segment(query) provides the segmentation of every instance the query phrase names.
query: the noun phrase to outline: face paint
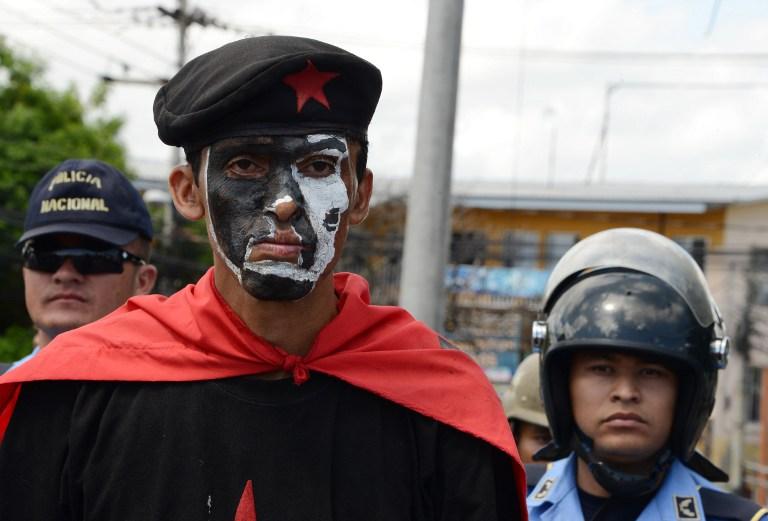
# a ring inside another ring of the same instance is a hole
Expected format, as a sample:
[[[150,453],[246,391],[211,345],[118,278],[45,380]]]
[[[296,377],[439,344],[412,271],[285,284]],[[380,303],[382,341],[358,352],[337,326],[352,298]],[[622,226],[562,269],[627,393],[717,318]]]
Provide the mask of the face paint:
[[[233,139],[216,143],[204,152],[202,168],[205,174],[209,232],[218,252],[246,290],[257,298],[271,300],[290,300],[300,298],[309,293],[335,256],[334,240],[341,218],[349,203],[347,192],[341,173],[342,161],[348,157],[348,147],[344,137],[329,135],[309,135],[301,137],[281,136]]]

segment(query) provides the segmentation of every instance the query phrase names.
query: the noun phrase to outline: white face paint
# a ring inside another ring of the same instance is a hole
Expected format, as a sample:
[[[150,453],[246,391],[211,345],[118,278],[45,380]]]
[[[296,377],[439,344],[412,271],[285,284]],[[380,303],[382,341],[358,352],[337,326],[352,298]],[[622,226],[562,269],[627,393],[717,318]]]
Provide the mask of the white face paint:
[[[252,262],[248,260],[253,244],[249,244],[242,267],[262,275],[271,275],[303,282],[307,281],[315,283],[335,256],[335,237],[341,216],[348,208],[349,202],[346,186],[343,181],[341,173],[341,164],[349,155],[349,148],[346,140],[343,136],[323,135],[306,135],[307,142],[313,143],[332,138],[344,143],[345,150],[343,153],[336,149],[325,149],[314,151],[309,155],[331,157],[335,159],[334,171],[330,175],[320,178],[306,176],[300,172],[298,166],[306,158],[302,157],[293,162],[291,168],[292,176],[298,185],[304,200],[304,208],[317,237],[313,264],[307,269],[292,263],[267,260]],[[290,196],[282,196],[269,206],[273,208]],[[328,217],[335,213],[337,217],[334,224],[329,225]]]
[[[201,170],[207,174],[202,176],[207,207],[206,224],[216,251],[243,286],[245,277],[250,282],[254,275],[272,276],[295,281],[313,286],[334,258],[336,233],[343,213],[349,208],[349,199],[341,172],[342,162],[349,157],[349,147],[344,136],[316,134],[302,137],[304,144],[296,142],[297,138],[274,138],[276,149],[285,157],[294,147],[297,151],[296,158],[289,158],[291,179],[295,182],[294,188],[287,187],[276,192],[272,201],[263,201],[261,211],[256,204],[253,208],[253,214],[237,213],[242,216],[254,215],[260,224],[261,233],[249,237],[240,235],[241,240],[247,240],[247,245],[242,259],[231,259],[226,251],[244,251],[229,245],[231,240],[237,241],[237,233],[228,230],[227,247],[222,247],[218,237],[210,208],[211,196],[208,178],[215,173],[210,156],[210,146],[203,149]],[[313,256],[301,262],[301,254],[295,262],[269,259],[250,261],[252,252],[261,242],[273,240],[288,233],[285,228],[278,232],[276,218],[278,206],[294,202],[306,216],[300,225],[289,225],[292,236],[302,243],[314,247]],[[315,157],[327,164],[331,160],[331,172],[324,177],[307,175],[299,170],[313,171],[303,163],[312,164]],[[305,145],[328,140],[336,141],[342,146],[313,150]],[[296,196],[296,185],[301,195],[301,202],[285,192],[292,191]],[[221,178],[222,162],[218,159],[216,174]],[[298,157],[299,149],[308,150],[305,156]],[[303,237],[297,228],[308,236]],[[289,163],[282,163],[287,169]],[[286,176],[289,170],[283,170]]]

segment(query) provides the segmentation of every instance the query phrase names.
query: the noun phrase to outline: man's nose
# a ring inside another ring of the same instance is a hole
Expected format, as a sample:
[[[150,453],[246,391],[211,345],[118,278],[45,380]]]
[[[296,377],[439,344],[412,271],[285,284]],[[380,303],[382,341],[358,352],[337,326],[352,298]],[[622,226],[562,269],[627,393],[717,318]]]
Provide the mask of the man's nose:
[[[303,200],[300,188],[293,176],[289,165],[285,165],[285,168],[280,168],[269,187],[272,202],[266,206],[266,211],[274,215],[278,223],[289,223],[294,220],[301,214],[303,206]]]
[[[299,205],[294,197],[288,194],[286,194],[276,200],[272,206],[272,213],[274,213],[279,222],[290,222],[299,210]]]
[[[612,399],[616,401],[638,401],[640,396],[640,391],[637,380],[630,376],[620,376],[616,378],[612,392]]]
[[[66,258],[59,268],[52,275],[54,281],[61,283],[76,281],[81,281],[84,277],[76,268],[71,258]]]

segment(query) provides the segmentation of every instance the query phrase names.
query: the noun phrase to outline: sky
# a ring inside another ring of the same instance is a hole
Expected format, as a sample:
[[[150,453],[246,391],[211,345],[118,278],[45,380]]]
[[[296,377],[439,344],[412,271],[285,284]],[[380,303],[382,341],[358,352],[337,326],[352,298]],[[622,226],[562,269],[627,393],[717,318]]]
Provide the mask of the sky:
[[[768,185],[768,37],[768,3],[763,0],[465,0],[453,169],[454,179],[548,184],[593,183],[674,185],[701,184]],[[293,34],[327,41],[364,57],[382,69],[384,85],[381,101],[368,132],[371,143],[369,165],[380,178],[409,178],[414,164],[419,91],[429,4],[428,0],[389,0],[385,2],[342,0],[188,0],[189,8],[198,8],[227,29],[193,26],[188,33],[188,58],[249,34]],[[0,0],[0,32],[14,49],[48,62],[47,81],[56,88],[74,85],[85,98],[103,75],[140,79],[168,78],[177,68],[177,33],[169,18],[159,15],[158,5],[172,11],[178,6],[171,0],[28,0],[23,3]],[[112,84],[105,112],[125,118],[121,140],[126,145],[133,170],[142,177],[165,177],[173,152],[158,140],[151,115],[157,85]]]

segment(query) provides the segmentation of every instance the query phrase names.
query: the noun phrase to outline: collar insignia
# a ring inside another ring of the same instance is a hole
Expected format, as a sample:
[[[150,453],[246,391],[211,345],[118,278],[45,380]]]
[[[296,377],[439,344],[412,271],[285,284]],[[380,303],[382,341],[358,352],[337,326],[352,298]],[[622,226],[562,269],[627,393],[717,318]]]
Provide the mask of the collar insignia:
[[[551,478],[545,480],[539,489],[534,496],[535,499],[542,499],[546,497],[551,490],[554,484],[555,480]]]
[[[693,520],[700,520],[700,518],[695,498],[691,496],[674,496],[676,511],[676,515],[677,519],[682,521]]]

